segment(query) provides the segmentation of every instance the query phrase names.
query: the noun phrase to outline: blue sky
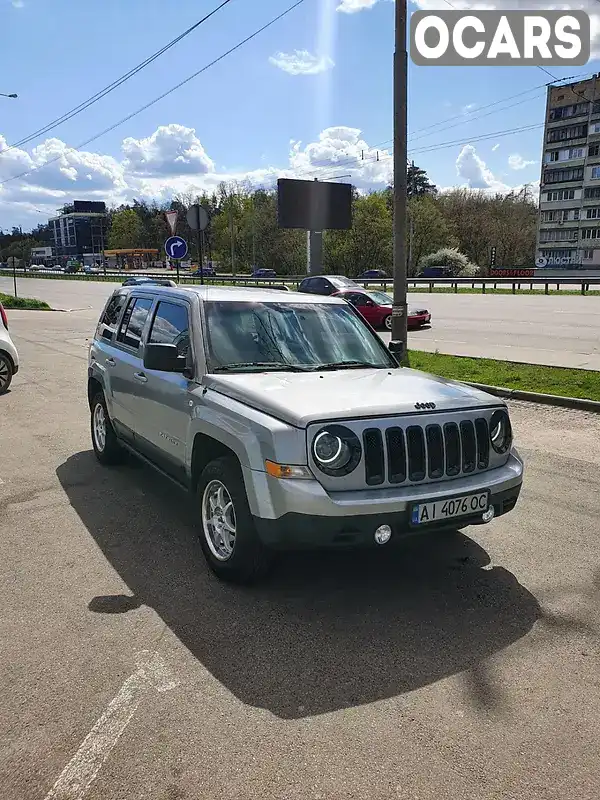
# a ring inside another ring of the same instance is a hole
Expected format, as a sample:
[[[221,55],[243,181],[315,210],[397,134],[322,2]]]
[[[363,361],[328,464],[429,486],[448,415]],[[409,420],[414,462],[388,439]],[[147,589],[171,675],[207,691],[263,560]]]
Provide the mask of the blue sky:
[[[392,69],[394,6],[390,0],[309,0],[238,51],[152,107],[77,152],[70,149],[131,113],[222,53],[288,7],[293,0],[234,0],[154,63],[86,111],[46,135],[0,154],[0,182],[52,160],[54,164],[0,185],[0,228],[35,225],[65,201],[87,197],[117,202],[138,197],[165,199],[172,193],[215,187],[220,180],[249,178],[254,184],[269,184],[279,174],[326,178],[351,172],[353,181],[362,188],[384,186],[391,162],[375,151],[389,147],[392,134]],[[0,99],[0,150],[20,140],[77,105],[156,51],[219,4],[219,0],[126,0],[79,2],[75,0],[0,0],[0,92],[18,92],[18,100]],[[542,129],[477,142],[479,136],[543,122],[546,75],[537,68],[421,67],[409,64],[409,151],[438,186],[511,187],[538,180]],[[442,0],[419,0],[421,7],[444,7]],[[454,146],[428,151],[424,149],[458,139]],[[575,73],[591,73],[599,66],[592,62]],[[510,97],[505,104],[481,110],[482,106]],[[558,77],[567,77],[568,70],[550,70]],[[336,159],[351,166],[335,167]],[[366,161],[354,161],[364,151]],[[457,8],[470,4],[456,0]]]

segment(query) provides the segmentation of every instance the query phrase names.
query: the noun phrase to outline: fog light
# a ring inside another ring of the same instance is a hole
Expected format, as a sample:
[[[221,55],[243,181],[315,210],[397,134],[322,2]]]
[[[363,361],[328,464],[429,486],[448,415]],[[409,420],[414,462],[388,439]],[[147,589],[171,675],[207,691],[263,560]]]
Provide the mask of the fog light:
[[[376,530],[374,536],[376,543],[380,545],[387,543],[390,539],[392,534],[392,528],[388,525],[380,525]]]
[[[489,522],[494,518],[495,514],[495,510],[493,505],[490,505],[486,511],[482,514],[482,519],[485,523]]]

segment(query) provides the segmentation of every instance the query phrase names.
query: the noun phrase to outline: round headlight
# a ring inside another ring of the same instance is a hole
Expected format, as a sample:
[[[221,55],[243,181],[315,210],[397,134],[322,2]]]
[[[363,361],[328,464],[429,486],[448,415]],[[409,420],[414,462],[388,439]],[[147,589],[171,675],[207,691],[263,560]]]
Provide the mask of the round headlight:
[[[496,453],[503,454],[507,452],[512,443],[512,431],[509,417],[507,412],[503,410],[497,410],[492,415],[489,428],[491,445]]]
[[[319,431],[312,441],[312,454],[317,467],[326,474],[337,477],[346,475],[353,471],[359,463],[361,455],[361,447],[358,437],[348,428],[338,425],[332,425]]]

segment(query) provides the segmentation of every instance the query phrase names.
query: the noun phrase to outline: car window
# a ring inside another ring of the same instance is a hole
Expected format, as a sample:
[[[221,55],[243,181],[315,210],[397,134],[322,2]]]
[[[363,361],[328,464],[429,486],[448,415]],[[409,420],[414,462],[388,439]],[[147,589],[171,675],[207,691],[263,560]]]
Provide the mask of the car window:
[[[110,340],[113,338],[121,313],[126,301],[128,294],[124,292],[114,294],[107,305],[98,325],[97,331],[97,335],[103,338]]]
[[[122,320],[117,337],[117,341],[131,348],[138,349],[141,341],[142,332],[153,301],[146,298],[132,298],[128,305]]]
[[[187,306],[164,301],[160,301],[157,307],[149,337],[148,342],[160,344],[173,344],[177,346],[179,356],[186,357],[190,348],[189,316]]]
[[[314,279],[310,278],[306,278],[308,279],[305,279],[300,283],[299,290],[312,290],[314,283]]]
[[[354,305],[357,306],[365,306],[367,303],[367,297],[360,293],[349,293],[344,296]]]

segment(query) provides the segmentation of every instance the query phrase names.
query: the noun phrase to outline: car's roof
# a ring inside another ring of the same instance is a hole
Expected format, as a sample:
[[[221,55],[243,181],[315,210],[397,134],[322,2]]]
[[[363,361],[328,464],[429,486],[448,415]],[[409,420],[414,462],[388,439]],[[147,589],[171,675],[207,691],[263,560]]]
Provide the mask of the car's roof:
[[[279,289],[248,286],[192,286],[180,285],[176,287],[167,287],[154,284],[144,284],[139,286],[119,287],[122,289],[141,290],[145,293],[152,292],[170,294],[181,296],[196,294],[203,301],[237,301],[241,301],[301,303],[323,303],[338,304],[346,301],[331,296],[315,295],[293,291],[286,291]]]

